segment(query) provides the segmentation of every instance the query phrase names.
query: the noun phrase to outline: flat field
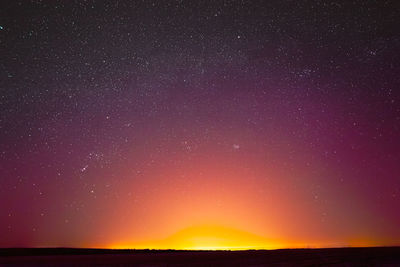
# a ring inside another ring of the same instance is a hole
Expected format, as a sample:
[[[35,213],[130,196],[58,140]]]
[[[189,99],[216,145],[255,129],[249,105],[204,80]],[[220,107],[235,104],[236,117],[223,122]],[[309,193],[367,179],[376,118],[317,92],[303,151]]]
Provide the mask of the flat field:
[[[226,251],[189,251],[167,250],[124,250],[90,249],[52,248],[10,248],[0,249],[0,266],[400,266],[400,247],[375,247],[371,248],[338,248],[316,249],[292,249],[270,250]]]

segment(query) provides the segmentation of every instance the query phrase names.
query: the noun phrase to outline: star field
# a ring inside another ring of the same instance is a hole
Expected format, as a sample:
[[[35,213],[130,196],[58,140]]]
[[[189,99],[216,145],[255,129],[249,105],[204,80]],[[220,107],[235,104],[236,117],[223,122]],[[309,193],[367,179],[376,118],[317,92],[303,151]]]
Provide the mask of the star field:
[[[137,248],[139,243],[162,239],[188,227],[206,224],[221,225],[243,230],[265,237],[286,240],[281,246],[297,244],[316,246],[379,245],[400,245],[400,201],[400,60],[399,5],[393,1],[37,1],[5,1],[0,9],[0,194],[0,247],[39,246],[108,247],[119,242]]]

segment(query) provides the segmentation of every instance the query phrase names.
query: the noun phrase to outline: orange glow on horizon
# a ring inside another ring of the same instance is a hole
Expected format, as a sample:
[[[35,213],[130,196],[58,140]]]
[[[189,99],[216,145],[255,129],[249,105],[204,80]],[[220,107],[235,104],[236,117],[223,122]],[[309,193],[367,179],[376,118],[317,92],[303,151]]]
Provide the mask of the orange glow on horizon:
[[[116,203],[110,207],[112,218],[107,213],[101,220],[104,224],[103,239],[99,239],[95,246],[116,249],[165,249],[188,250],[237,250],[260,249],[306,248],[364,246],[372,246],[395,243],[393,240],[385,241],[380,240],[367,224],[361,224],[357,217],[347,221],[339,221],[340,215],[351,219],[358,201],[353,201],[351,205],[326,191],[326,198],[335,199],[328,213],[322,209],[321,201],[309,195],[308,188],[299,186],[294,187],[292,181],[296,179],[312,179],[303,172],[298,171],[294,174],[285,169],[255,161],[247,161],[214,155],[213,159],[198,159],[176,168],[170,166],[149,171],[146,175],[152,178],[133,183],[122,183],[119,191],[131,197],[133,201]],[[131,190],[135,190],[135,194],[130,194]],[[335,175],[333,172],[325,175]]]
[[[140,249],[166,249],[189,250],[237,250],[260,249],[276,249],[284,247],[285,244],[276,240],[272,240],[243,231],[227,227],[211,225],[204,225],[200,226],[195,226],[184,229],[164,239],[147,242],[131,244],[115,244],[110,246],[110,248],[117,249],[131,248]]]
[[[176,250],[262,250],[286,249],[307,248],[352,247],[367,247],[378,246],[380,244],[371,240],[367,241],[354,240],[344,243],[321,241],[301,242],[301,241],[277,239],[270,239],[244,231],[222,226],[210,225],[200,225],[186,228],[164,239],[158,240],[130,243],[130,242],[113,244],[105,247],[112,249],[143,249],[166,250],[172,249]]]
[[[175,154],[177,165],[163,164],[139,172],[129,163],[120,168],[118,174],[121,178],[113,190],[118,193],[105,200],[91,199],[93,208],[101,206],[101,210],[93,220],[93,224],[83,224],[86,236],[82,242],[82,234],[59,236],[64,242],[52,242],[52,235],[40,236],[41,246],[54,246],[123,249],[165,249],[188,250],[233,250],[369,246],[398,244],[399,242],[376,230],[379,222],[375,214],[366,212],[364,203],[353,195],[351,189],[330,182],[329,178],[338,175],[332,170],[313,173],[301,162],[293,169],[287,168],[276,162],[270,162],[251,157],[256,147],[242,155],[238,153],[232,154],[218,153],[211,149],[185,161],[180,154]],[[322,187],[309,187],[308,183],[322,183],[330,191],[324,191]],[[72,227],[80,220],[66,222],[62,220],[62,227]],[[159,161],[163,162],[172,155],[159,155]],[[338,198],[340,194],[352,195],[352,199]],[[144,176],[140,179],[130,179],[135,175]],[[99,177],[108,177],[102,173]]]

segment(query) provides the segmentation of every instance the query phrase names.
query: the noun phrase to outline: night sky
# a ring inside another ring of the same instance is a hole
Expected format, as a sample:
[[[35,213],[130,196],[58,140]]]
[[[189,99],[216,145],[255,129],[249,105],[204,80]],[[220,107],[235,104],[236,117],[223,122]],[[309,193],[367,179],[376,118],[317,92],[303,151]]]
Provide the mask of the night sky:
[[[0,10],[0,247],[37,246],[160,248],[264,248],[400,245],[400,6],[398,1],[245,1],[11,1],[3,1]]]

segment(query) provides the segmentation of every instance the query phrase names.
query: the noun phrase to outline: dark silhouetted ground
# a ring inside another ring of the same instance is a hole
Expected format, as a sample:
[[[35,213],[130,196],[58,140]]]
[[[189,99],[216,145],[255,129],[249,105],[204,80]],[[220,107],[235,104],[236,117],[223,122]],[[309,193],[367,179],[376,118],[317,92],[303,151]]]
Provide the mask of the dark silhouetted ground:
[[[89,249],[51,248],[41,248],[37,249],[21,248],[0,249],[0,266],[400,266],[400,247],[377,247],[375,248],[341,248],[319,249],[297,249],[242,251],[204,251],[144,250],[123,250]]]

